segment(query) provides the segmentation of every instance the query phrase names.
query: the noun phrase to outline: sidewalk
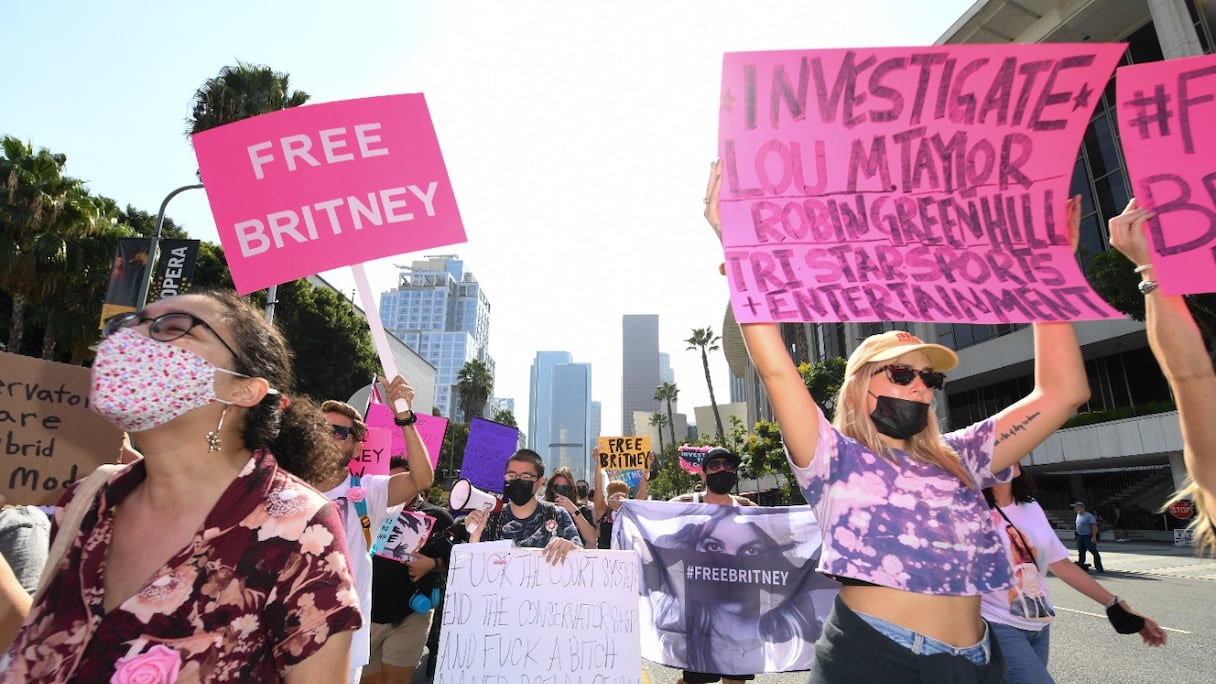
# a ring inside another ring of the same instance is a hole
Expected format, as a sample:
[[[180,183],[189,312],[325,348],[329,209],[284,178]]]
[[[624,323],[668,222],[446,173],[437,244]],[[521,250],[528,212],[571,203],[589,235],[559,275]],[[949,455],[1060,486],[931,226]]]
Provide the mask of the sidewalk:
[[[1135,541],[1127,542],[1101,541],[1098,546],[1107,575],[1129,574],[1170,578],[1183,578],[1216,581],[1216,558],[1196,556],[1196,547],[1182,547],[1164,542]],[[1077,557],[1075,545],[1064,543],[1070,550],[1070,559],[1075,561]],[[1092,572],[1092,556],[1086,559],[1091,565]]]

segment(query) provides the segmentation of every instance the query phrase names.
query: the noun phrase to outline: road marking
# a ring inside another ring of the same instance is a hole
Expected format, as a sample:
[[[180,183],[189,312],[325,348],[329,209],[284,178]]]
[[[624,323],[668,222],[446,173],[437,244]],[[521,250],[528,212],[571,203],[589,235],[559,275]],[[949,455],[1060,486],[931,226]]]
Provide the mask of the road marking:
[[[1059,606],[1055,606],[1056,610],[1065,611],[1089,616],[1099,618],[1105,619],[1108,617],[1104,614],[1099,614],[1080,610],[1065,608]],[[1172,632],[1189,635],[1193,634],[1193,632],[1179,629],[1161,626],[1161,629]]]

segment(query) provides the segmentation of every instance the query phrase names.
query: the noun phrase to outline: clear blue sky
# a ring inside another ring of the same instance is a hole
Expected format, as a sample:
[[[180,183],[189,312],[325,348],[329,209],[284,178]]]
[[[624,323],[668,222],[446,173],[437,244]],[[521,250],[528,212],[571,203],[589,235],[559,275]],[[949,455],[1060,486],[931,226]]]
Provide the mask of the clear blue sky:
[[[971,5],[970,0],[753,1],[671,0],[480,2],[410,0],[342,3],[257,1],[196,3],[73,0],[6,3],[0,38],[0,131],[68,156],[68,173],[87,180],[93,191],[153,213],[171,189],[194,181],[195,162],[184,132],[192,94],[205,80],[236,60],[270,65],[319,102],[402,92],[425,92],[470,242],[433,252],[458,253],[482,283],[492,305],[491,352],[498,364],[496,395],[515,397],[517,417],[526,425],[529,366],[537,350],[565,350],[593,366],[593,396],[602,403],[605,434],[620,426],[621,314],[659,313],[661,348],[672,356],[683,411],[709,403],[699,356],[680,343],[694,327],[710,325],[720,332],[727,299],[726,282],[716,271],[722,254],[700,215],[708,165],[715,153],[721,58],[723,51],[930,44]],[[174,199],[168,214],[197,238],[218,241],[205,194],[194,190]],[[412,257],[405,255],[370,265],[373,289],[388,290],[397,282],[393,266]],[[719,352],[710,359],[718,401],[728,401],[726,360]],[[354,286],[346,271],[323,274],[346,292]]]

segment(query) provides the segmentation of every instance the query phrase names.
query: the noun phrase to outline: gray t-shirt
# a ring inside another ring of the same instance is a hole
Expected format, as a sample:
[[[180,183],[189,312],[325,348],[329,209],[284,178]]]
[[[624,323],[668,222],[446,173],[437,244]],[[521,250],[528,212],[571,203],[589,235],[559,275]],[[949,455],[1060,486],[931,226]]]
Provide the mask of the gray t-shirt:
[[[1091,536],[1093,527],[1096,523],[1095,517],[1090,512],[1086,511],[1077,514],[1075,524],[1076,534],[1087,537]]]
[[[0,511],[0,553],[10,565],[24,589],[32,594],[37,588],[42,571],[47,559],[49,549],[50,521],[46,514],[35,506],[17,506]]]

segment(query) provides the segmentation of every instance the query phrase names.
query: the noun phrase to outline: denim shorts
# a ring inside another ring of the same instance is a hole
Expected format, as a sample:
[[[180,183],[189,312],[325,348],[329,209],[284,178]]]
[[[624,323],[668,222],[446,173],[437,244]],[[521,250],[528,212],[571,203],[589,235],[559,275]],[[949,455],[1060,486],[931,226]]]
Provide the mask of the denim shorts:
[[[984,635],[980,641],[974,645],[960,648],[926,636],[901,626],[864,613],[854,611],[856,615],[876,630],[894,642],[909,649],[913,653],[919,655],[928,655],[941,653],[964,657],[973,663],[982,666],[987,664],[991,658],[990,637],[986,622]]]

